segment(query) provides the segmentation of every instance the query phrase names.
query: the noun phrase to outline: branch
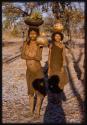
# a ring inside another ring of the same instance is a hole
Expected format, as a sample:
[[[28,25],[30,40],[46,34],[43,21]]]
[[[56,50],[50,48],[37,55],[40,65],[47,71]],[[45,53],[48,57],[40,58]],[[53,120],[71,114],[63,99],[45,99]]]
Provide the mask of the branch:
[[[20,12],[19,13],[23,14],[23,16],[27,16],[29,14],[25,11],[23,11],[23,10],[12,5],[8,6],[7,6],[5,10],[2,11],[7,12],[7,8],[9,10],[11,10],[11,13],[13,9],[14,13],[16,12],[16,13]]]
[[[17,9],[18,10],[26,16],[29,14],[25,11],[24,11],[21,9],[13,6],[12,9]]]

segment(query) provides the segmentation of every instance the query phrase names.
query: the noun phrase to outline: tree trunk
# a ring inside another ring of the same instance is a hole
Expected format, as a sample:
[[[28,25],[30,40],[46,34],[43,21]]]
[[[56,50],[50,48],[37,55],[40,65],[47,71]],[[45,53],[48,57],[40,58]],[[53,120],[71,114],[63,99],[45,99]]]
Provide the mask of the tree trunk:
[[[52,5],[52,11],[54,15],[55,18],[58,19],[60,18],[59,7],[59,3],[58,2],[54,2]]]

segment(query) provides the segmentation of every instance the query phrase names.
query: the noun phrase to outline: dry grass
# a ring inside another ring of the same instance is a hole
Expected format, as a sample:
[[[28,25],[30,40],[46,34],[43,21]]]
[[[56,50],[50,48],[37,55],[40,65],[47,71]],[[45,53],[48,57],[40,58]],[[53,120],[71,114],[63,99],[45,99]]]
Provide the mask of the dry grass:
[[[11,34],[11,32],[3,32],[2,35],[2,40],[6,42],[10,42],[13,41],[15,42],[18,41],[16,42],[20,41],[18,42],[23,41],[23,38],[19,37],[16,37]]]

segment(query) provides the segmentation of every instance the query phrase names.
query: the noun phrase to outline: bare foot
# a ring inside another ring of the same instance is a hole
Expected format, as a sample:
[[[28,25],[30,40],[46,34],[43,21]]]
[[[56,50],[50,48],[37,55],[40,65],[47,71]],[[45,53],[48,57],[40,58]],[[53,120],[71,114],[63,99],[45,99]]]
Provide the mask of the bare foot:
[[[35,120],[40,118],[40,114],[34,113],[34,116],[33,117]]]
[[[29,117],[32,117],[34,113],[33,112],[29,112]]]

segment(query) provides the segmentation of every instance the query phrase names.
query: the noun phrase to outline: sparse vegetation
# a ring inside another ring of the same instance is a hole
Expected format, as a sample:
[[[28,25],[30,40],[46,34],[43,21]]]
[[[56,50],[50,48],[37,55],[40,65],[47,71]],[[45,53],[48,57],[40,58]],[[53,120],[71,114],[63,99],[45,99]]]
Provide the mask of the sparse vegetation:
[[[17,36],[21,36],[21,32],[22,32],[26,29],[27,26],[23,24],[24,22],[23,21],[25,17],[33,19],[39,19],[43,18],[43,13],[49,13],[49,9],[51,8],[52,15],[48,14],[49,15],[44,18],[44,28],[47,32],[47,30],[51,32],[53,27],[52,27],[54,23],[57,19],[60,19],[62,22],[64,26],[64,31],[65,35],[67,35],[71,40],[73,35],[74,36],[76,37],[78,36],[83,37],[83,33],[81,29],[83,26],[84,28],[84,13],[81,9],[79,3],[78,4],[79,8],[76,8],[76,6],[73,7],[73,4],[69,2],[45,2],[28,2],[24,3],[19,7],[14,5],[16,4],[13,3],[3,2],[2,7],[2,14],[5,19],[3,22],[3,31],[7,30],[8,28],[9,32],[12,32],[12,34],[16,35],[15,33],[17,32]],[[22,20],[23,23],[22,22],[22,27],[26,27],[23,29],[22,30],[20,26],[19,26]],[[14,25],[17,25],[18,28],[15,29]],[[24,10],[22,10],[22,6],[26,9]],[[18,20],[20,23],[17,23]],[[19,30],[20,27],[20,31],[21,31],[20,33]],[[80,32],[78,32],[79,29]],[[77,29],[78,27],[78,30]],[[79,34],[80,33],[80,36]]]

